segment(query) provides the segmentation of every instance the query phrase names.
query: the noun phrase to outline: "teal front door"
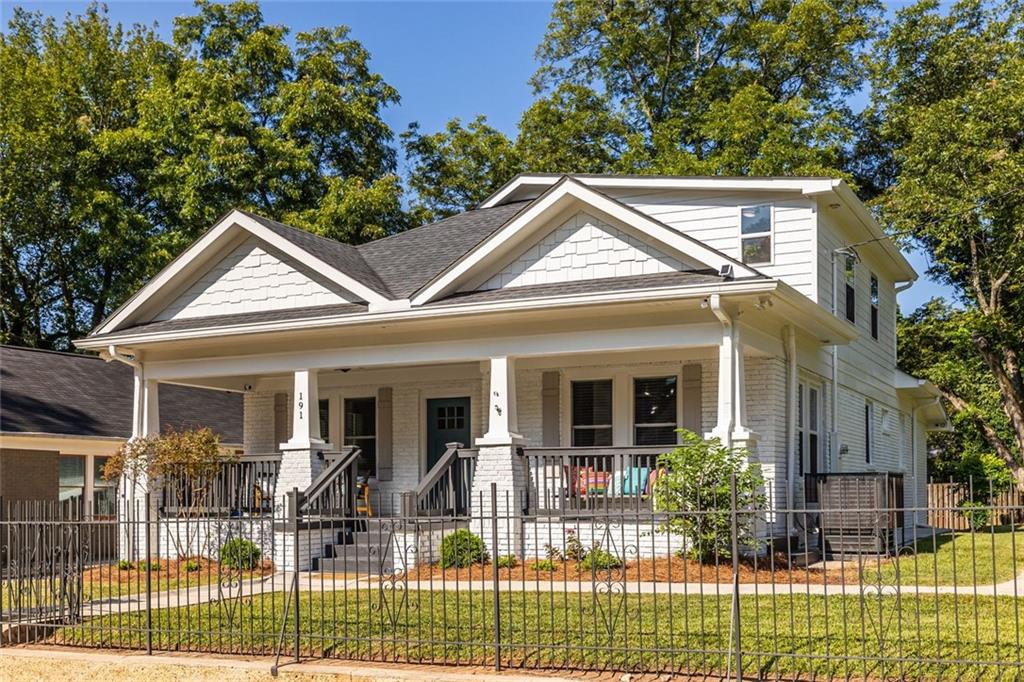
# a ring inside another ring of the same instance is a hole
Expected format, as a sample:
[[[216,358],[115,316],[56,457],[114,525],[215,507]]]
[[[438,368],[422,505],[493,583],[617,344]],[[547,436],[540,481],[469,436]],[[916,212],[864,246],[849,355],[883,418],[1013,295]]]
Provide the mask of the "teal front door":
[[[458,442],[470,446],[470,399],[466,397],[453,398],[427,399],[427,470],[429,471],[445,452],[447,443]]]

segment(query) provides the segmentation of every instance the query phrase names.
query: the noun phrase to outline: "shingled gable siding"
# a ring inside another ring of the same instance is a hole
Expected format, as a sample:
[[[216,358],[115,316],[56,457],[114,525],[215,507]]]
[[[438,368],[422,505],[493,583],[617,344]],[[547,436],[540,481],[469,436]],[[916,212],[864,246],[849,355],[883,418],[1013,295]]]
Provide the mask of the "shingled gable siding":
[[[483,290],[614,277],[657,274],[691,269],[673,257],[667,256],[648,244],[600,220],[582,212],[575,215],[528,249],[481,286]]]
[[[354,301],[355,297],[323,279],[308,272],[291,258],[272,249],[255,238],[250,238],[216,264],[154,319],[161,320],[192,318],[231,313],[246,313],[346,303]]]

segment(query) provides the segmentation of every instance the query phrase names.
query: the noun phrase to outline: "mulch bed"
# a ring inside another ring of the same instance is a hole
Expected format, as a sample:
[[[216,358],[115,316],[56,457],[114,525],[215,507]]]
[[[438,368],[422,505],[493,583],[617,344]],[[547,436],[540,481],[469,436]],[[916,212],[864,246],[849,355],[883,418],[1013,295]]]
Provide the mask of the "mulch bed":
[[[536,567],[537,560],[528,560],[512,568],[498,568],[499,580],[535,582],[553,581],[586,582],[594,579],[603,580],[611,573],[618,580],[624,579],[628,582],[715,583],[732,583],[732,563],[727,560],[719,564],[699,562],[677,556],[640,559],[628,562],[624,568],[594,571],[581,566],[579,562],[570,560],[554,562],[555,570],[543,570]],[[838,584],[858,581],[858,569],[854,566],[827,569],[794,567],[789,569],[785,555],[778,555],[773,559],[765,557],[755,563],[748,560],[740,561],[738,582],[748,584],[757,583]],[[435,564],[428,566],[421,566],[409,572],[408,579],[424,581],[491,580],[494,573],[490,564],[444,569]]]
[[[175,580],[196,583],[228,574],[235,570],[220,565],[217,561],[197,557],[189,559],[154,559],[150,572],[153,583],[164,583]],[[83,571],[83,581],[105,584],[144,584],[146,577],[145,561],[130,564],[130,568],[120,568],[117,563],[96,566]],[[247,576],[261,577],[273,574],[273,563],[264,559],[256,569],[242,572]]]

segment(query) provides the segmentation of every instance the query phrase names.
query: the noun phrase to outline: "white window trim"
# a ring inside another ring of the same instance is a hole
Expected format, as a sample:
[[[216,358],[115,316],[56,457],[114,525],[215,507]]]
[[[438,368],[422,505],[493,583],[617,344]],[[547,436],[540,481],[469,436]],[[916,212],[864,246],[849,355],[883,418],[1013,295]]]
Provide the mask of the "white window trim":
[[[825,473],[825,440],[827,436],[824,383],[821,379],[800,375],[798,382],[798,386],[803,392],[802,414],[798,418],[797,432],[803,447],[802,453],[805,460],[802,465],[803,474],[800,474],[801,468],[801,462],[797,462],[797,475],[801,477],[811,473],[811,456],[817,457],[817,473]],[[810,391],[814,389],[817,393],[817,427],[812,430],[811,426]],[[816,453],[812,453],[810,447],[810,436],[812,432],[818,435],[818,447]],[[798,419],[803,420],[802,427]]]
[[[737,207],[737,232],[738,236],[737,245],[737,260],[751,267],[774,265],[776,258],[776,228],[775,206],[774,202],[760,202],[751,204],[744,204]],[[750,234],[743,234],[742,230],[743,210],[753,208],[758,208],[768,206],[769,212],[769,231]],[[743,239],[765,236],[769,236],[770,244],[770,260],[745,263],[743,259]]]
[[[676,427],[682,424],[682,362],[655,363],[638,366],[606,366],[567,368],[561,374],[560,411],[563,416],[560,427],[561,442],[571,448],[572,438],[572,397],[571,385],[573,381],[612,380],[612,447],[628,447],[634,445],[635,418],[633,407],[633,385],[635,379],[675,376],[677,381],[676,402]]]

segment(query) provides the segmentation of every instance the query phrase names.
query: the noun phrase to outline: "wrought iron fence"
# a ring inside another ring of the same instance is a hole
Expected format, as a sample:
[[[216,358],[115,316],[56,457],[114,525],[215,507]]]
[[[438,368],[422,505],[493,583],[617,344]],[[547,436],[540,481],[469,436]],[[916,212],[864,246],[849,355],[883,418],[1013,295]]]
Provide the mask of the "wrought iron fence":
[[[503,668],[703,675],[715,679],[1022,679],[1023,528],[1014,525],[948,530],[911,523],[939,510],[905,505],[905,521],[892,546],[832,556],[820,523],[824,511],[774,503],[770,508],[744,508],[735,503],[698,505],[671,512],[637,505],[538,512],[494,487],[477,488],[466,514],[440,516],[303,513],[298,490],[279,497],[268,512],[216,517],[167,517],[152,500],[136,500],[119,519],[65,518],[7,510],[0,525],[5,549],[0,606],[6,645],[20,641],[89,647],[279,656],[282,661],[309,657],[428,664],[490,665]],[[1021,509],[994,506],[988,511],[1014,519]],[[861,516],[836,515],[842,533]],[[376,501],[371,508],[403,510],[401,503]],[[896,508],[879,508],[876,514],[890,516]]]

